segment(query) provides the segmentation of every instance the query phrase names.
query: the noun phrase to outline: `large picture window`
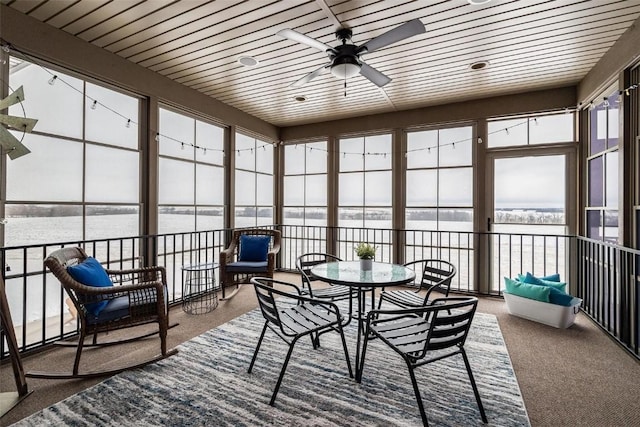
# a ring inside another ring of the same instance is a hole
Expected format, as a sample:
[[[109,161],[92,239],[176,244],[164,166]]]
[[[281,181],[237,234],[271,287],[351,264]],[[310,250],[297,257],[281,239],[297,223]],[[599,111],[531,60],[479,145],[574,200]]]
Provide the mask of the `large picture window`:
[[[406,209],[405,213],[406,229],[413,230],[473,231],[473,153],[472,137],[473,127],[467,126],[450,128],[415,131],[407,133]]]
[[[273,224],[274,214],[274,199],[273,160],[274,152],[272,144],[240,133],[236,133],[235,172],[235,227],[247,227]]]
[[[309,143],[285,146],[284,204],[283,208],[284,216],[284,223],[288,225],[310,225],[327,226],[327,146],[326,142]]]
[[[162,107],[160,111],[159,162],[159,233],[166,233],[211,230],[224,228],[224,171],[223,167],[224,153],[224,128]]]
[[[340,161],[338,216],[339,226],[348,227],[392,228],[392,177],[391,134],[339,139],[339,145],[341,154]]]
[[[618,154],[619,136],[619,106],[620,96],[615,86],[606,91],[604,97],[596,98],[601,100],[590,107],[588,115],[589,123],[589,154],[587,160],[587,189],[586,226],[586,237],[617,243],[619,238],[618,229],[619,214],[618,197],[619,184],[618,180],[619,162]]]
[[[137,123],[139,106],[138,98],[92,82],[11,56],[9,86],[13,89],[23,86],[26,100],[9,108],[9,115],[35,117],[38,121],[32,134],[13,133],[32,153],[11,161],[7,161],[6,174],[7,185],[5,239],[5,246],[36,244],[62,241],[130,236],[139,234],[139,164],[140,160]]]

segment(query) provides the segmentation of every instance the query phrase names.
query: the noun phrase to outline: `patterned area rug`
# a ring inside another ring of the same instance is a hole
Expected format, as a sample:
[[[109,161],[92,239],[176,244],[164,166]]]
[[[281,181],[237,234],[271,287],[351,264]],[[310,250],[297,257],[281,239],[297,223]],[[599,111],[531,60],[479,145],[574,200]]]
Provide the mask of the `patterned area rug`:
[[[407,369],[401,358],[378,341],[372,341],[369,346],[362,384],[349,377],[338,335],[331,333],[321,336],[321,349],[313,350],[309,339],[297,342],[274,407],[267,405],[288,346],[268,330],[252,374],[246,373],[264,321],[260,312],[254,310],[181,345],[177,355],[138,370],[121,373],[18,422],[17,426],[67,425],[116,426],[130,425],[161,426],[417,426],[422,424]],[[529,421],[504,341],[495,316],[476,313],[466,347],[490,426],[530,426]],[[461,357],[457,356],[418,368],[416,372],[430,424],[440,426],[466,426],[483,425]],[[356,326],[353,321],[346,329],[350,357],[354,360]]]

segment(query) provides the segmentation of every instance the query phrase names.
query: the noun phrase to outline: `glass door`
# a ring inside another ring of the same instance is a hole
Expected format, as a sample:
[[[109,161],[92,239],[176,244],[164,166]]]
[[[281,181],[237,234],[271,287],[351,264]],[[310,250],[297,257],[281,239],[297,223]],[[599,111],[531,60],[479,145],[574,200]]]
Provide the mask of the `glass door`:
[[[503,277],[515,278],[520,274],[532,273],[537,276],[559,273],[563,279],[567,274],[566,267],[567,235],[569,231],[567,209],[569,196],[567,177],[569,154],[561,152],[546,153],[537,150],[531,153],[497,153],[489,155],[490,182],[488,186],[490,195],[488,224],[490,233],[492,291],[503,289]]]

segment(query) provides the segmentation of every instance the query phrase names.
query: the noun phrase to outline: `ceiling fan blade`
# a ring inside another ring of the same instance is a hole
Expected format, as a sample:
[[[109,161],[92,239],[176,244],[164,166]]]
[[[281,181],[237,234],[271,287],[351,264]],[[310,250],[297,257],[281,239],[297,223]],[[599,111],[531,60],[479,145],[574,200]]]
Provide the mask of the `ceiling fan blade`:
[[[419,19],[413,19],[370,40],[358,48],[358,53],[372,52],[376,50],[389,45],[419,34],[426,32],[424,25]]]
[[[379,71],[368,65],[363,62],[359,73],[368,79],[379,87],[383,87],[392,80],[390,78]]]
[[[315,78],[323,73],[326,68],[330,65],[330,63],[324,65],[308,74],[304,76],[298,80],[294,82],[294,83],[290,85],[294,87],[299,87],[309,82]]]
[[[324,43],[318,41],[314,39],[296,31],[289,29],[283,29],[279,31],[278,30],[277,35],[290,40],[313,47],[324,52],[328,50],[333,51],[332,47]]]

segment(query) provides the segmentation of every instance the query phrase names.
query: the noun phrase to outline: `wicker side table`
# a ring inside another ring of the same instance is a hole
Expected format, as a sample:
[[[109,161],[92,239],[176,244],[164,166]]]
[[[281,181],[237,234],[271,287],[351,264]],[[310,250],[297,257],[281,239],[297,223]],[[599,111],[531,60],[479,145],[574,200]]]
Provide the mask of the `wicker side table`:
[[[203,264],[183,265],[182,269],[184,277],[182,293],[182,307],[185,312],[191,314],[202,314],[212,312],[218,305],[217,290],[220,288],[216,286],[215,271],[218,267],[218,263],[207,263]]]

